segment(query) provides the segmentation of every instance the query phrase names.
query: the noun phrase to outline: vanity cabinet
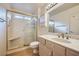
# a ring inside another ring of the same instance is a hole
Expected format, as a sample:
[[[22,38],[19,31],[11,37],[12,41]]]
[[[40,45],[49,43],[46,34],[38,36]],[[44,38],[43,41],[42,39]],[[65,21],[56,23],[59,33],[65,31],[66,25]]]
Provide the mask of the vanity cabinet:
[[[51,56],[52,55],[52,51],[49,47],[45,46],[48,45],[46,43],[46,39],[39,37],[38,38],[39,43],[40,41],[39,48],[39,55],[42,56]],[[50,46],[49,44],[48,46]]]
[[[54,56],[65,56],[65,47],[62,46],[57,44],[54,44],[53,55]]]
[[[51,49],[55,48],[54,47],[54,43],[48,40],[46,40],[46,46],[50,48]]]
[[[49,48],[48,48],[44,45],[43,44],[39,44],[39,55],[42,56],[51,56],[52,54],[52,53]]]
[[[40,36],[38,39],[39,43],[40,41],[39,48],[39,55],[42,56],[65,56],[65,47],[64,47],[53,42],[42,38]]]
[[[53,55],[54,43],[48,40],[46,40],[46,47],[50,49],[52,54]]]
[[[43,38],[39,37],[38,40],[40,42],[39,47],[39,55],[42,56],[79,56],[79,52],[73,50],[61,45],[56,43],[49,40],[47,40]]]
[[[77,52],[73,50],[67,48],[66,51],[66,55],[69,56],[79,56],[79,52]]]
[[[38,40],[41,44],[45,44],[46,43],[46,39],[39,37],[38,36],[37,42]]]

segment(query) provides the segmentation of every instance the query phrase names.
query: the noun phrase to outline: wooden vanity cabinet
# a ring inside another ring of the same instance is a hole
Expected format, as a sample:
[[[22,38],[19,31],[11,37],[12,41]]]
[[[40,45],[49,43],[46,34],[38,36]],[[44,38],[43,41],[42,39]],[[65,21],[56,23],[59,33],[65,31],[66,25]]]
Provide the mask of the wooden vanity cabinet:
[[[42,56],[79,56],[79,52],[77,52],[73,50],[63,46],[51,41],[47,40],[43,38],[39,37],[38,40],[40,42],[39,47],[39,55]]]
[[[40,42],[40,43],[45,45],[46,41],[46,39],[40,37],[39,36],[37,40]]]
[[[46,47],[49,48],[52,54],[52,57],[53,55],[54,43],[48,40],[46,40]]]
[[[46,44],[46,39],[39,37],[38,40],[40,42],[39,47],[39,55],[42,56],[51,56],[52,54],[52,50],[49,50],[51,49],[47,47]]]
[[[39,44],[39,55],[42,56],[51,56],[52,54],[52,53],[49,48],[48,48],[44,45],[43,44]]]
[[[67,48],[66,51],[66,56],[79,56],[79,52],[77,52],[73,50]]]
[[[50,48],[51,49],[55,48],[54,47],[54,43],[48,40],[46,40],[46,46]]]
[[[53,55],[54,56],[65,56],[65,47],[62,46],[57,44],[54,44]]]
[[[65,48],[62,46],[52,42],[48,40],[44,39],[40,37],[38,39],[39,43],[40,41],[39,48],[39,55],[42,56],[65,56]]]

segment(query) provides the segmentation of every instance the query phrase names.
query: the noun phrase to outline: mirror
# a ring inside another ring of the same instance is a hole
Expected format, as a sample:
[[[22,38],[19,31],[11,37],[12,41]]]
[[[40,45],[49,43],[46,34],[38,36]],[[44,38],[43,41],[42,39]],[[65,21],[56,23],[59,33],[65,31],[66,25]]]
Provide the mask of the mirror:
[[[68,5],[68,6],[75,5],[75,6],[73,6],[61,12],[59,11],[60,9],[57,10],[55,11],[55,10],[48,13],[49,14],[49,19],[48,19],[48,29],[49,29],[49,32],[53,32],[53,33],[69,33],[69,34],[79,34],[79,4],[76,4],[76,5],[74,3],[70,3],[70,5]],[[63,8],[67,7],[67,6],[64,6],[62,7],[62,10]],[[65,3],[66,4],[66,3]],[[59,12],[58,11],[59,11]],[[56,12],[56,13],[55,13]],[[57,13],[58,12],[58,13]]]
[[[49,31],[49,32],[60,33],[69,33],[69,24],[68,20],[63,20],[63,16],[61,19],[57,16],[59,15],[55,15],[53,18],[51,15],[50,19],[51,18],[48,23]]]

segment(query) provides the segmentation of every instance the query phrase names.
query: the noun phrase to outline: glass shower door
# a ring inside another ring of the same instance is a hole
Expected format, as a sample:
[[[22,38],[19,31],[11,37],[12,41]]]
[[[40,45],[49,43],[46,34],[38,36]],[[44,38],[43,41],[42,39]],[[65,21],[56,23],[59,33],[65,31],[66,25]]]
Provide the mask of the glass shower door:
[[[8,38],[8,45],[10,48],[11,49],[25,46],[30,44],[31,42],[36,40],[36,23],[35,18],[34,20],[32,16],[28,16],[16,13],[13,13],[12,11],[11,16],[11,20],[10,21],[12,22],[9,23],[8,30],[9,28],[8,32],[10,36],[9,35],[10,38]],[[12,38],[14,39],[16,40],[12,40]],[[11,40],[9,39],[11,38]]]
[[[24,32],[24,37],[25,35],[24,40],[24,44],[27,45],[33,41],[37,40],[36,39],[36,19],[32,17],[33,18],[25,17],[25,23],[26,21],[25,25],[24,29],[25,27]]]

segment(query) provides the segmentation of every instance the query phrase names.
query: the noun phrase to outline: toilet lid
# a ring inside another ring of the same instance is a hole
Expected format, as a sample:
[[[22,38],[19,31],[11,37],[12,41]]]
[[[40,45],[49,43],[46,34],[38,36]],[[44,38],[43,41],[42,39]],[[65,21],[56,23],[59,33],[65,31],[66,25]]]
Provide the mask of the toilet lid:
[[[39,45],[39,42],[37,41],[35,41],[30,44],[31,46],[38,45]]]

